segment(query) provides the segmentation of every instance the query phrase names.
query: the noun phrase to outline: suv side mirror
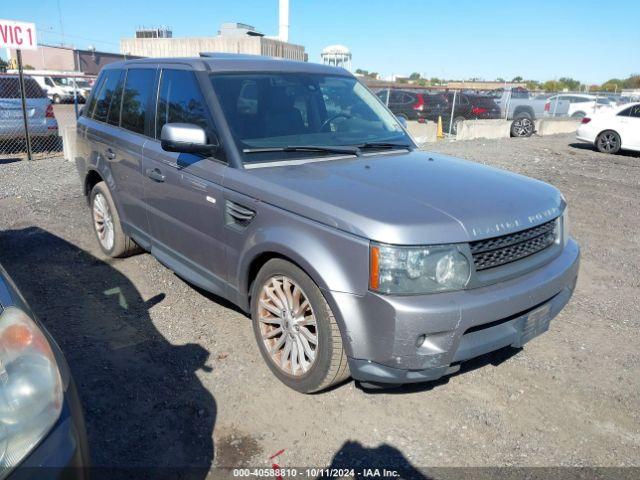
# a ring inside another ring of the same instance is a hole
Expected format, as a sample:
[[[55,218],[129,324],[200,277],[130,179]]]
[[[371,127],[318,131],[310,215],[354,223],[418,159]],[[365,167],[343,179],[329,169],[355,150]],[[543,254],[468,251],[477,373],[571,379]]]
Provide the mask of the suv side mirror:
[[[162,128],[160,137],[162,149],[166,151],[182,153],[193,153],[210,154],[218,148],[219,144],[217,138],[212,138],[210,143],[207,142],[207,135],[204,129],[198,125],[186,123],[166,123]]]

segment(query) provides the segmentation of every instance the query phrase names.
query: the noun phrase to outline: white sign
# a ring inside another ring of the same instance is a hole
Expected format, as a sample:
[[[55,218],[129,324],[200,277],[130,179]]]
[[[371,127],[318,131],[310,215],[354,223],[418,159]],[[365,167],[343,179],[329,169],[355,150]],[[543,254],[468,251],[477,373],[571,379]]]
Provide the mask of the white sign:
[[[0,19],[0,47],[6,47],[15,49],[30,50],[37,50],[36,28],[34,23],[22,22]]]

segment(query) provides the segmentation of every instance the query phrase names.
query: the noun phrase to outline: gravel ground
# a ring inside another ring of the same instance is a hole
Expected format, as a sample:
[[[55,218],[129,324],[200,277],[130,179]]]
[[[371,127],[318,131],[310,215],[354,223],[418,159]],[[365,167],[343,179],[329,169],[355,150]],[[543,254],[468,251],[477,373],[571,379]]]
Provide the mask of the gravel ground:
[[[354,466],[373,460],[382,465],[447,466],[640,465],[640,300],[640,157],[636,155],[605,156],[578,144],[569,135],[529,139],[440,143],[428,148],[519,172],[551,183],[563,190],[570,206],[572,232],[583,248],[581,272],[574,299],[552,323],[550,331],[520,350],[506,349],[465,364],[461,372],[447,380],[376,393],[362,391],[351,381],[325,393],[307,397],[280,385],[262,362],[253,337],[250,321],[230,305],[185,283],[147,254],[116,261],[108,260],[99,252],[74,166],[59,158],[32,162],[0,161],[0,259],[65,353],[84,403],[93,463],[102,466],[270,466],[269,456],[284,449],[277,462],[282,466]]]

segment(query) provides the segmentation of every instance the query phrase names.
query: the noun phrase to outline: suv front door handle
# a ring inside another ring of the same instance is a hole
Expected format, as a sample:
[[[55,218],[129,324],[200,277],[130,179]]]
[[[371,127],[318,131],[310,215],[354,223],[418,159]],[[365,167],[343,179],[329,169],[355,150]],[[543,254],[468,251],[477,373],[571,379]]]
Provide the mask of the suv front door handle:
[[[116,153],[110,148],[108,148],[106,152],[106,155],[107,159],[112,160],[116,158]]]
[[[164,182],[165,180],[165,176],[159,169],[155,168],[156,169],[147,169],[146,171],[146,175],[153,180],[157,182]]]

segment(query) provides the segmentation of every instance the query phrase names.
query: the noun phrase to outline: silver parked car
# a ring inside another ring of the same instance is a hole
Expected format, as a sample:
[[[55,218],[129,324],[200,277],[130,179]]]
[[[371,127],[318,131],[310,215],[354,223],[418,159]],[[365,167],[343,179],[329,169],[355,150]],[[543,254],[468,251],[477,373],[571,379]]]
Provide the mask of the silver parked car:
[[[407,383],[433,380],[456,371],[462,361],[509,345],[519,347],[544,331],[571,297],[578,275],[579,247],[569,235],[565,200],[556,188],[539,181],[467,161],[418,151],[412,139],[383,103],[346,70],[322,65],[249,56],[214,54],[193,59],[143,59],[111,64],[102,71],[78,125],[77,161],[98,241],[106,256],[121,257],[144,249],[189,282],[233,302],[251,315],[259,350],[273,373],[288,386],[303,392],[319,391],[350,376],[371,384]]]
[[[33,139],[56,139],[58,135],[58,126],[51,103],[46,94],[32,77],[24,76],[29,133]],[[21,100],[19,79],[17,75],[6,74],[0,76],[0,140],[22,139],[25,135],[24,120]]]

